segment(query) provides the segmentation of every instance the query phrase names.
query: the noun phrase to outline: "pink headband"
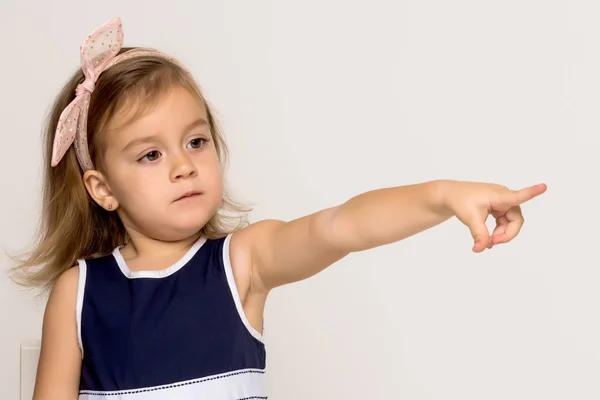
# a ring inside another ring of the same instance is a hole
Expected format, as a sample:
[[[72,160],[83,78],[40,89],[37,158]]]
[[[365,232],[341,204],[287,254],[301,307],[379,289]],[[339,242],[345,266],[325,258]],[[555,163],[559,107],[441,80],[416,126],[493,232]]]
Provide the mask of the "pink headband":
[[[173,58],[153,49],[137,49],[128,51],[117,56],[123,44],[123,31],[121,21],[118,17],[110,20],[89,34],[83,42],[80,49],[81,57],[81,67],[86,79],[76,88],[76,97],[61,113],[55,135],[51,163],[52,167],[56,166],[61,160],[73,142],[81,169],[85,171],[94,168],[89,153],[87,141],[87,125],[88,109],[91,96],[98,78],[101,73],[112,66],[122,61],[141,56],[155,56],[167,59],[172,62],[176,62]]]

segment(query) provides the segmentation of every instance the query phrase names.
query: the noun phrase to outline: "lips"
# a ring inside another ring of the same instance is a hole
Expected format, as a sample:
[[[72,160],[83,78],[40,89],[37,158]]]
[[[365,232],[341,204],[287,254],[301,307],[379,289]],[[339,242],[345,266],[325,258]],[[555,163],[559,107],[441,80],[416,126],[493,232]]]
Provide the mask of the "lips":
[[[197,196],[201,194],[201,192],[195,191],[189,191],[185,193],[180,197],[175,200],[176,201],[183,200],[189,198],[191,198]]]

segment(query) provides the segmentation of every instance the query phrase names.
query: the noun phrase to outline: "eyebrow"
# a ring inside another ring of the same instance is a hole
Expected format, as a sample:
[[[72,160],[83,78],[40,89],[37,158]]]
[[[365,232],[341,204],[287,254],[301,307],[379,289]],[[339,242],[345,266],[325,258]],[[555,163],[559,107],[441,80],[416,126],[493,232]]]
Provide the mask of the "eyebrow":
[[[123,147],[123,152],[134,146],[139,144],[148,143],[155,141],[157,135],[147,135],[149,136],[144,136],[133,140],[128,143]],[[187,132],[199,126],[207,126],[208,122],[203,118],[198,118],[191,123],[186,126],[183,131]]]

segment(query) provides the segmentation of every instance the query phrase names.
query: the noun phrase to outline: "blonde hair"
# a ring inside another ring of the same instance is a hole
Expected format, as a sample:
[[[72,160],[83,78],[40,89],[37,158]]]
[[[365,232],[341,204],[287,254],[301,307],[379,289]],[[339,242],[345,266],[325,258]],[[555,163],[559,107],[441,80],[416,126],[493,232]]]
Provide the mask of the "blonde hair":
[[[23,286],[40,288],[45,291],[52,288],[57,278],[80,259],[93,258],[109,254],[118,246],[124,244],[128,239],[126,231],[117,214],[105,211],[92,200],[84,185],[81,172],[73,146],[68,151],[60,163],[54,167],[50,166],[54,136],[60,114],[74,98],[76,88],[85,78],[80,68],[71,78],[58,95],[50,112],[45,130],[44,173],[42,214],[34,248],[22,259],[17,259],[17,266],[11,270],[13,281]],[[177,64],[160,57],[141,56],[122,61],[102,73],[96,83],[90,102],[88,118],[88,142],[91,158],[99,171],[104,171],[103,157],[105,146],[101,132],[111,118],[123,107],[132,105],[136,108],[132,114],[135,119],[158,102],[163,94],[174,85],[180,85],[188,90],[204,103],[212,135],[221,164],[225,168],[227,161],[228,150],[213,113],[192,76]],[[234,202],[226,189],[219,209],[202,229],[200,233],[207,238],[220,238],[246,225],[246,214],[250,209]],[[134,49],[124,47],[120,53]]]

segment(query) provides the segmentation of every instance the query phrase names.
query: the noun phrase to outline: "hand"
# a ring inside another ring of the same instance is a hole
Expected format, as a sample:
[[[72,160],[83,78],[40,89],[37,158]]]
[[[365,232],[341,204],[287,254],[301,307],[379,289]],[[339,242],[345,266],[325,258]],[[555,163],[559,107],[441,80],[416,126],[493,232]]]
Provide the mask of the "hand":
[[[524,222],[520,205],[544,193],[548,187],[543,183],[515,191],[500,185],[481,183],[450,181],[443,191],[443,203],[463,224],[467,225],[474,240],[473,252],[483,252],[486,248],[491,249],[494,245],[509,242],[517,236]],[[491,237],[485,223],[490,214],[496,219],[496,226]]]

